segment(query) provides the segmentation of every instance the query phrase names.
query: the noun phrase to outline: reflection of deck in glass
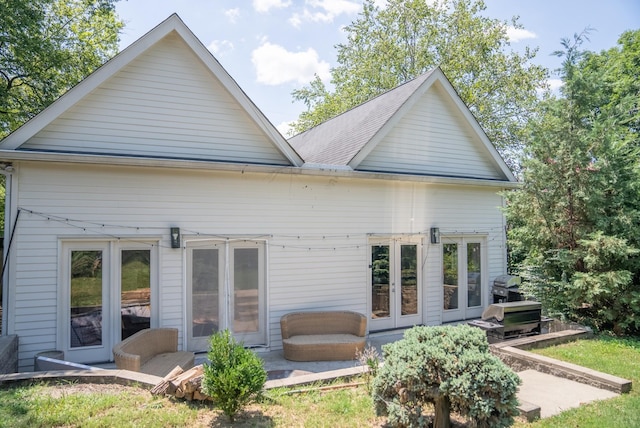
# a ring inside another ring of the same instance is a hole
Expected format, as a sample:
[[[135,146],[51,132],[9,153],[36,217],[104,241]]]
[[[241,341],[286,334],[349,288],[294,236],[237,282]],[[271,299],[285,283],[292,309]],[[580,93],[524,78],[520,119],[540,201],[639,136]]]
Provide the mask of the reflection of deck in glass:
[[[406,285],[402,287],[402,292],[401,315],[413,315],[418,313],[417,285]]]
[[[72,348],[87,346],[94,346],[102,344],[102,311],[101,307],[79,307],[75,308],[71,308],[71,314],[70,323],[71,329],[70,340]]]
[[[218,331],[219,325],[219,302],[218,291],[213,292],[194,292],[192,298],[192,308],[193,312],[192,319],[192,333],[193,337],[207,337]]]
[[[389,299],[389,285],[374,284],[372,288],[373,289],[372,296],[372,318],[385,318],[390,316]]]
[[[234,314],[233,331],[236,333],[244,333],[257,332],[259,328],[259,295],[257,289],[249,289],[247,290],[236,290],[234,296]]]

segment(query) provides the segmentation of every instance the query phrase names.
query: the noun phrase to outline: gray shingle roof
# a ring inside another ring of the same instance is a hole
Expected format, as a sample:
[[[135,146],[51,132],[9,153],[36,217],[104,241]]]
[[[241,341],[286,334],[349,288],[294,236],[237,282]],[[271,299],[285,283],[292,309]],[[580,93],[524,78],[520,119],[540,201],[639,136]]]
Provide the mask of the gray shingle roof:
[[[432,70],[381,95],[298,135],[293,137],[288,140],[290,144],[303,159],[307,163],[346,166],[358,153],[394,115],[434,71]]]

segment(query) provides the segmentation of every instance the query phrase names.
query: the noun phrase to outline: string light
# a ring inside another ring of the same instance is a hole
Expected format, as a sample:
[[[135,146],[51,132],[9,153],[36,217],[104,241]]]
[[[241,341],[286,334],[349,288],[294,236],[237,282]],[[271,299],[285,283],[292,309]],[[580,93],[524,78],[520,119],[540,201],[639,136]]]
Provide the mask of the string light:
[[[370,238],[377,238],[376,246],[379,244],[408,241],[417,236],[423,237],[428,235],[429,230],[413,232],[389,233],[364,233],[359,237],[354,238],[353,234],[286,235],[263,234],[249,235],[222,235],[183,228],[183,233],[200,237],[203,241],[214,240],[221,240],[231,242],[237,242],[262,241],[267,245],[275,248],[314,251],[335,251],[358,250],[366,246],[366,241]],[[74,219],[36,211],[19,207],[17,210],[74,228],[81,230],[86,234],[93,233],[120,241],[140,243],[161,248],[172,248],[169,246],[145,241],[140,238],[134,238],[113,233],[108,233],[105,229],[135,230],[138,234],[142,229],[154,233],[167,230],[167,226],[135,226],[119,224],[112,224],[87,220]],[[452,242],[459,237],[467,237],[471,235],[486,237],[487,242],[500,241],[502,244],[504,237],[504,231],[502,226],[471,230],[464,230],[440,228],[443,241]],[[302,246],[282,244],[280,240],[295,239],[299,241],[304,241],[306,245]],[[361,241],[345,245],[331,245],[330,240],[350,240],[354,239]],[[309,246],[309,241],[318,240],[322,241],[326,245]],[[265,239],[270,239],[277,242],[270,242]]]

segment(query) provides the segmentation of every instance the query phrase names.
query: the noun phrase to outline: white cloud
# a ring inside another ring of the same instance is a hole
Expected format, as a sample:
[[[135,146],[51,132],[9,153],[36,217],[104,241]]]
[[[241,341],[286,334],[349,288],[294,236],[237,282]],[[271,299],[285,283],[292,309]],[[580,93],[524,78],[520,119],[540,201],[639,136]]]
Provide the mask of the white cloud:
[[[286,121],[277,125],[276,128],[285,138],[288,138],[292,136],[293,129],[291,126],[292,121]]]
[[[314,49],[310,48],[305,51],[295,52],[290,52],[281,46],[264,41],[263,44],[252,52],[252,62],[256,70],[257,82],[268,85],[277,85],[289,82],[308,83],[314,78],[314,74],[318,74],[321,79],[325,80],[330,77],[330,64],[319,59],[319,55]]]
[[[230,22],[235,24],[237,21],[237,19],[240,15],[240,9],[238,8],[233,8],[235,9],[230,9],[225,11],[224,13],[227,18],[228,18]]]
[[[548,79],[546,83],[548,84],[550,89],[552,92],[556,92],[557,90],[563,86],[563,82],[561,79],[557,79],[553,78],[552,79]]]
[[[542,87],[537,89],[537,95],[541,98],[548,93],[556,96],[560,95],[560,88],[564,85],[561,79],[554,78],[550,78],[545,81],[545,85]]]
[[[530,31],[520,28],[516,28],[512,26],[508,26],[506,29],[506,33],[509,41],[516,43],[526,39],[530,39],[537,38],[536,34]]]
[[[293,14],[289,21],[294,27],[299,28],[303,22],[314,22],[331,23],[338,16],[342,14],[357,14],[361,9],[361,3],[347,0],[306,0],[306,4],[309,8],[305,7],[302,12]]]
[[[216,55],[220,57],[233,50],[234,46],[232,42],[227,40],[213,40],[207,47],[207,49]]]
[[[291,0],[253,0],[253,6],[256,11],[260,13],[267,13],[270,9],[275,8],[285,8],[291,5]]]

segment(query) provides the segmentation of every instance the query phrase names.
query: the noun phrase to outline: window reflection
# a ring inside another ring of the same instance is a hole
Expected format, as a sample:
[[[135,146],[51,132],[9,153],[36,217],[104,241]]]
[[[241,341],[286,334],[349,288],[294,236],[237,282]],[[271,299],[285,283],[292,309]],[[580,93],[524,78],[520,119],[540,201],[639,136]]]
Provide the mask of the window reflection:
[[[121,250],[121,339],[124,339],[143,329],[150,328],[150,313],[151,309],[150,304],[150,260],[151,254],[150,250]]]
[[[102,251],[98,250],[71,251],[71,262],[70,271],[71,275],[70,296],[70,342],[72,348],[101,345],[102,341],[103,278]]]

